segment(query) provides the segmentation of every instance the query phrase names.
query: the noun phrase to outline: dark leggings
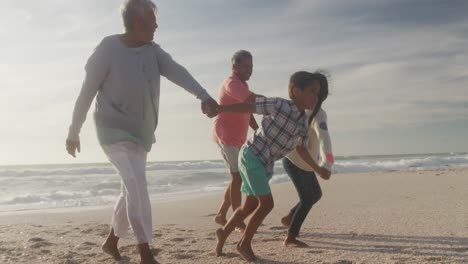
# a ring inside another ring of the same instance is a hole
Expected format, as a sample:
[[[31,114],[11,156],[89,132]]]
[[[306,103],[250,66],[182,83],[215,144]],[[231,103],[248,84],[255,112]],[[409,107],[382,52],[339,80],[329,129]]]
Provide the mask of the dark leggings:
[[[314,172],[306,171],[299,168],[286,158],[283,158],[283,166],[286,172],[292,180],[295,187],[298,193],[300,201],[291,209],[290,213],[292,216],[292,220],[288,232],[289,236],[297,237],[304,221],[313,205],[321,199],[322,193],[319,183],[316,176]]]

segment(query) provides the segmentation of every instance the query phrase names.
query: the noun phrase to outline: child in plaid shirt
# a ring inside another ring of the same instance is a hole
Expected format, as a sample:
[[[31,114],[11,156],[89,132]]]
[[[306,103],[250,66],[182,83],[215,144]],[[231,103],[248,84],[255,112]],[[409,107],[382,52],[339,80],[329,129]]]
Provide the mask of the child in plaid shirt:
[[[269,184],[273,172],[274,162],[282,158],[294,149],[319,175],[327,173],[326,169],[318,166],[306,149],[308,141],[308,116],[304,113],[305,109],[314,110],[317,103],[320,86],[329,84],[320,82],[323,78],[323,74],[301,71],[293,74],[290,78],[288,89],[291,100],[279,98],[256,98],[255,104],[249,104],[245,103],[219,106],[218,112],[227,112],[255,113],[264,115],[261,126],[252,137],[245,143],[240,152],[239,159],[239,169],[242,181],[241,191],[247,195],[245,203],[237,209],[226,225],[216,231],[217,239],[216,256],[222,255],[222,249],[227,238],[234,229],[250,215],[254,213],[247,226],[240,241],[237,245],[237,250],[246,261],[252,261],[256,258],[251,246],[251,242],[255,233],[265,218],[273,208],[273,199]]]

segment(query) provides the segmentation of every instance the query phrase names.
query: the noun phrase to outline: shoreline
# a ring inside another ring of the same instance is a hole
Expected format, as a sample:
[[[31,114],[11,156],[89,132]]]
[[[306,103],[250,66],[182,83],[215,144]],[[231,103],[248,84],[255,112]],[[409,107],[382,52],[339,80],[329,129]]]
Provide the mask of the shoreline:
[[[17,214],[27,215],[32,214],[40,214],[45,212],[52,213],[71,213],[79,211],[90,211],[112,209],[114,205],[112,202],[107,204],[100,205],[80,206],[56,207],[39,208],[23,209],[19,209],[0,211],[0,216],[5,216]],[[220,190],[213,190],[209,191],[197,189],[196,190],[192,190],[172,192],[156,194],[151,197],[151,203],[153,204],[173,202],[189,200],[193,199],[219,195],[219,194],[224,192],[224,189]],[[397,170],[376,171],[362,172],[340,172],[332,174],[332,177],[353,177],[353,175],[370,174],[383,175],[391,173],[428,173],[435,172],[437,177],[440,172],[451,171],[461,171],[468,170],[468,166],[453,166],[449,167],[442,167],[423,169]],[[274,183],[270,182],[271,186],[291,183],[289,179],[283,179],[279,182]]]
[[[336,174],[328,181],[320,181],[323,197],[312,209],[303,225],[300,238],[310,246],[306,248],[288,249],[281,245],[287,231],[280,223],[280,219],[298,200],[296,192],[290,182],[271,185],[275,206],[253,239],[253,248],[260,260],[255,263],[330,263],[334,264],[367,263],[468,263],[468,196],[468,168],[452,168],[441,170],[378,172],[366,173]],[[100,264],[115,263],[111,258],[101,252],[100,245],[108,233],[112,207],[87,210],[65,211],[59,210],[20,213],[0,216],[0,263],[81,263]],[[224,249],[226,256],[217,258],[212,254],[216,240],[214,232],[218,226],[212,221],[224,195],[210,193],[203,196],[191,197],[187,199],[153,203],[153,248],[159,262],[164,263],[197,263],[201,264],[216,263],[243,263],[234,246],[241,236],[235,231],[228,240]],[[121,239],[120,249],[125,258],[122,263],[138,263],[138,256],[131,236]]]

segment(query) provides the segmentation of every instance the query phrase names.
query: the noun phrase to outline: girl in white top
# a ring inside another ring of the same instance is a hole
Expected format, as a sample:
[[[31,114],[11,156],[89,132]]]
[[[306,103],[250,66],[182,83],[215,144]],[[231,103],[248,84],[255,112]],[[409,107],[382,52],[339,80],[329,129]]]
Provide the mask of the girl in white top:
[[[301,226],[313,205],[320,199],[322,194],[320,186],[315,173],[311,167],[302,159],[300,153],[293,151],[283,159],[283,166],[286,172],[292,180],[298,193],[300,200],[290,211],[289,214],[282,218],[282,224],[288,227],[288,234],[283,244],[288,247],[297,247],[308,246],[303,242],[297,240]],[[330,136],[328,131],[327,116],[325,111],[321,108],[323,101],[325,101],[328,95],[328,82],[324,75],[320,87],[319,98],[319,102],[314,112],[309,112],[310,117],[309,120],[310,126],[308,130],[309,141],[307,148],[310,155],[319,166],[325,169],[328,173],[318,173],[322,178],[326,180],[330,179],[332,165],[334,164],[334,159]]]

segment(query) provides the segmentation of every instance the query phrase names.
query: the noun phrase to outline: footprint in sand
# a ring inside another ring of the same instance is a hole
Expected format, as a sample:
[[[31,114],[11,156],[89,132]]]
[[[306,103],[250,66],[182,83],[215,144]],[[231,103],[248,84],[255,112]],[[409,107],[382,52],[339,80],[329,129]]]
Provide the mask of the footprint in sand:
[[[71,258],[78,255],[78,253],[74,251],[69,251],[63,256],[66,258]]]
[[[40,242],[47,241],[45,239],[37,237],[32,237],[34,238],[31,238],[27,241],[30,242]]]
[[[287,229],[287,227],[281,226],[273,226],[268,228],[271,230],[283,230]]]
[[[468,252],[468,247],[464,248],[454,248],[450,249],[451,251],[460,252]]]
[[[205,239],[206,240],[215,240],[216,234],[215,232],[211,232],[209,233],[208,233]]]
[[[174,239],[170,239],[170,241],[177,242],[181,242],[185,240],[184,238],[172,238]]]
[[[78,262],[74,260],[71,259],[67,259],[62,263],[67,264],[78,264]]]
[[[33,248],[35,249],[45,247],[52,246],[53,244],[41,238],[36,237],[28,240],[28,241],[30,244],[29,248]]]
[[[424,259],[427,261],[432,262],[440,262],[444,260],[444,258],[440,257],[429,257]]]
[[[336,264],[353,264],[353,262],[349,260],[340,260],[338,261],[333,263]]]
[[[319,254],[323,253],[323,251],[317,250],[310,250],[306,252],[308,253],[315,254]]]
[[[188,259],[190,259],[194,257],[193,255],[189,254],[175,254],[174,257],[179,260]]]
[[[79,232],[83,234],[88,234],[92,232],[94,230],[90,228],[86,229],[84,229]]]
[[[202,250],[192,249],[191,250],[187,250],[187,252],[192,253],[203,253],[203,251]]]
[[[273,242],[282,241],[282,239],[280,238],[267,238],[260,240],[263,242]]]
[[[80,250],[90,250],[95,248],[99,246],[98,245],[94,243],[90,242],[84,242],[80,244],[75,247],[75,249]]]

